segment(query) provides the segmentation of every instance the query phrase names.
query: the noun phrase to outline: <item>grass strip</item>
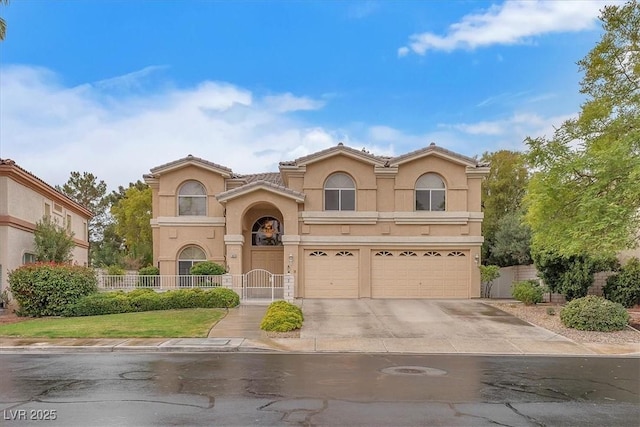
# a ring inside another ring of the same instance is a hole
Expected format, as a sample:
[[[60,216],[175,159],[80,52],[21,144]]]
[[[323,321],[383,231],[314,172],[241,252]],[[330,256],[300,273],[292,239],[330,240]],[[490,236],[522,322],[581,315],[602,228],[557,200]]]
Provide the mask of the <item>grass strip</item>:
[[[223,317],[226,309],[209,309],[199,308],[192,309],[154,311],[68,318],[39,318],[0,326],[0,336],[7,337],[36,338],[191,338],[206,337],[211,327]]]

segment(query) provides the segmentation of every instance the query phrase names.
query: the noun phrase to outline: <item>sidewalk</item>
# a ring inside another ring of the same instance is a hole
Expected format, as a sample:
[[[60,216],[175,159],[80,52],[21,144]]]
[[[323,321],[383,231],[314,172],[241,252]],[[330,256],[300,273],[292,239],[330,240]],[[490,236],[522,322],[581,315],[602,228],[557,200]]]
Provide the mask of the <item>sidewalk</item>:
[[[506,337],[471,339],[452,336],[448,338],[377,338],[308,336],[302,333],[302,338],[271,338],[258,328],[266,309],[266,305],[242,305],[231,310],[211,330],[207,338],[137,339],[44,339],[0,338],[0,353],[85,352],[89,353],[100,352],[289,352],[306,353],[325,352],[329,353],[346,352],[432,354],[549,355],[585,356],[604,355],[640,356],[640,344],[617,345],[585,344],[577,343],[557,334],[546,340]]]

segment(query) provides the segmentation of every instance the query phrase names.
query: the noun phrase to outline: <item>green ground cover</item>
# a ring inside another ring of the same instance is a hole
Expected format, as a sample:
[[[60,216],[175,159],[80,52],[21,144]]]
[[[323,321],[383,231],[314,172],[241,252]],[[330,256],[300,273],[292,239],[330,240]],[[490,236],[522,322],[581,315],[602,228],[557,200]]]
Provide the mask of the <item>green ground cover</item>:
[[[10,324],[0,325],[0,336],[7,337],[36,338],[167,338],[206,337],[211,328],[225,313],[226,309],[209,309],[199,308],[191,309],[154,311],[68,318],[38,318]]]

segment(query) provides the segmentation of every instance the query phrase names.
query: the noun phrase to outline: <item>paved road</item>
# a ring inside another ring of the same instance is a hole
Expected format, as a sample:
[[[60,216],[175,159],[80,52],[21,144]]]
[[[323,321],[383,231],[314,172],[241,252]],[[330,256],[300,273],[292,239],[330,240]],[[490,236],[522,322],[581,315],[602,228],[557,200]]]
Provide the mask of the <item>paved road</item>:
[[[98,426],[193,425],[349,425],[544,426],[549,425],[610,426],[636,426],[640,415],[639,363],[637,358],[570,357],[480,356],[449,355],[281,354],[216,353],[212,354],[147,354],[103,353],[99,354],[0,354],[0,425]],[[35,418],[56,418],[45,422]]]

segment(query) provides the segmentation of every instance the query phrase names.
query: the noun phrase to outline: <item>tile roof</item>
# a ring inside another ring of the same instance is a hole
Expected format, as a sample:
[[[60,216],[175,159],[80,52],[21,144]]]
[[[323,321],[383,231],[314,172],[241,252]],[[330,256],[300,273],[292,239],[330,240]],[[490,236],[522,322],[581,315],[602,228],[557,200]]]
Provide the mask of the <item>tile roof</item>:
[[[249,174],[241,175],[239,174],[233,177],[238,178],[246,180],[247,184],[258,181],[263,181],[272,183],[281,186],[285,186],[281,176],[280,172],[266,172],[268,173]]]
[[[93,216],[93,212],[86,207],[72,199],[68,196],[32,173],[21,167],[12,159],[0,159],[0,166],[6,166],[14,168],[19,171],[23,173],[42,184],[50,190],[56,193],[70,203],[82,209],[88,213],[90,217]]]
[[[165,169],[167,169],[185,162],[193,161],[207,165],[214,168],[223,170],[232,173],[232,170],[229,168],[189,154],[189,155],[183,158],[166,163],[155,167],[149,170],[153,173],[159,172]]]

